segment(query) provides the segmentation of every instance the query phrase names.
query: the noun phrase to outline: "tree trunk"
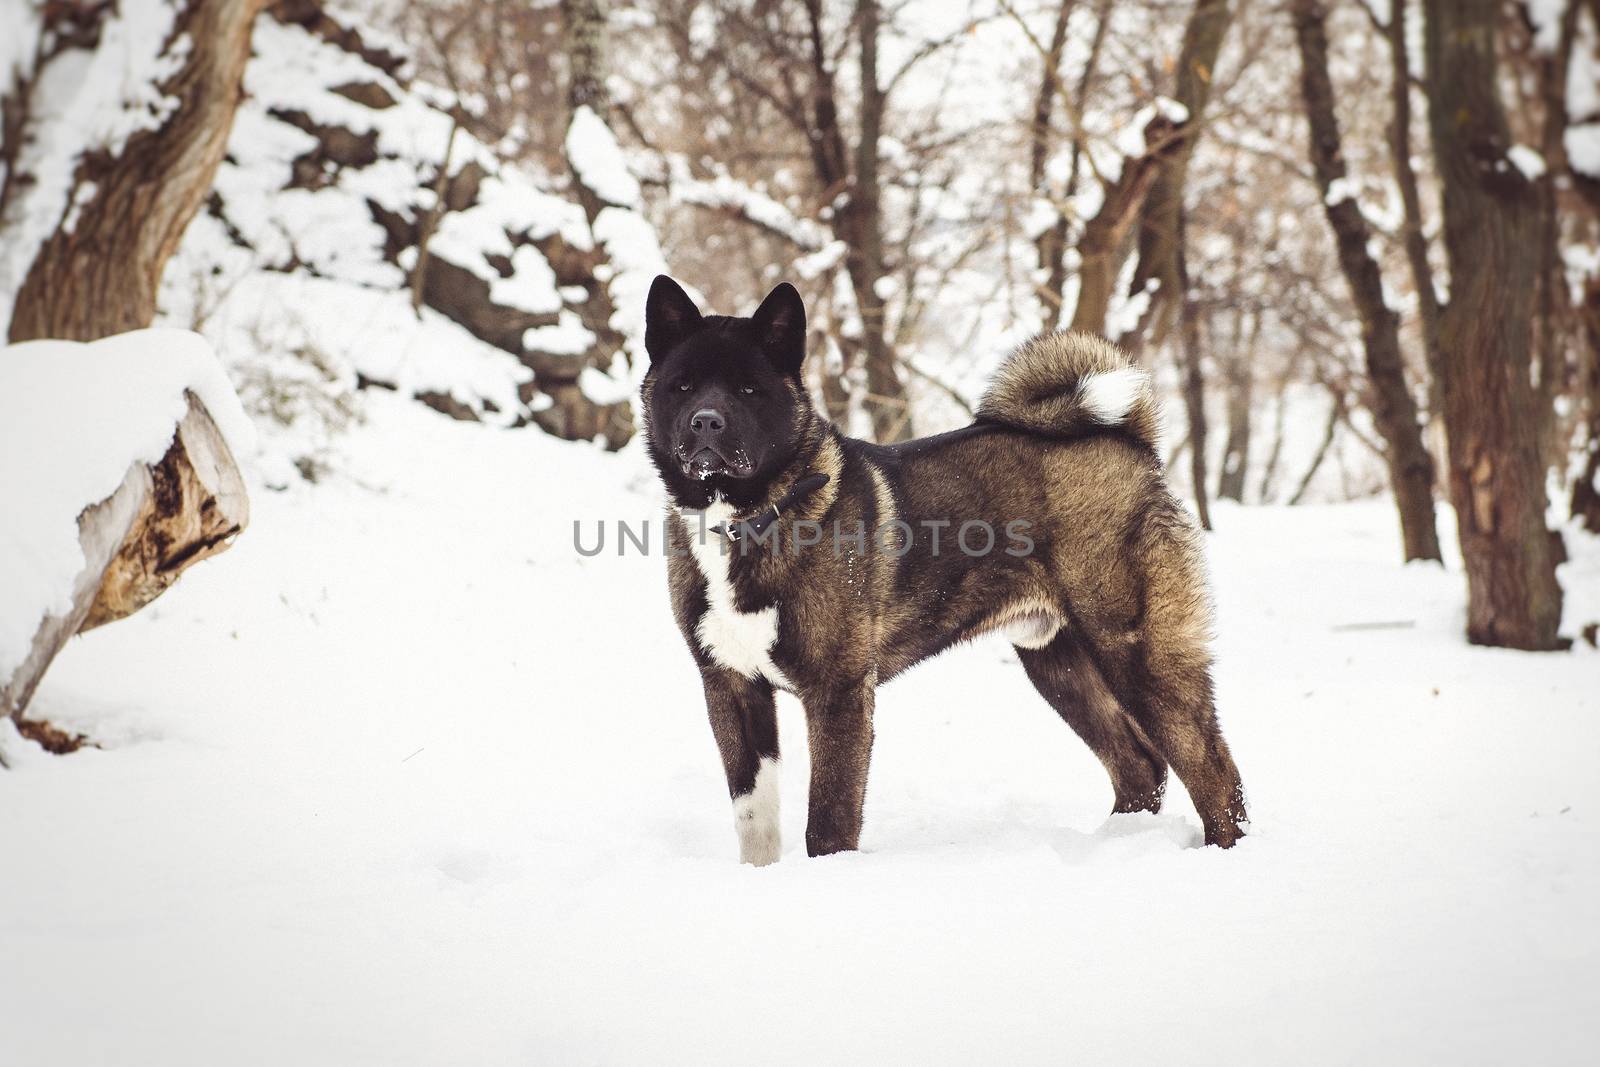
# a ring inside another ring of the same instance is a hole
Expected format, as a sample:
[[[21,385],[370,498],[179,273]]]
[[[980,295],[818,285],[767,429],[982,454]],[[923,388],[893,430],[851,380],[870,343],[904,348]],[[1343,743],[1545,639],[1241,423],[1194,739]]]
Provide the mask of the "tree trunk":
[[[1417,176],[1411,162],[1411,72],[1406,40],[1407,0],[1393,0],[1387,36],[1391,57],[1391,83],[1392,117],[1389,129],[1391,162],[1403,207],[1403,241],[1421,319],[1426,363],[1429,374],[1429,413],[1435,417],[1439,414],[1442,375],[1439,336],[1440,305],[1428,256],[1428,243],[1424,230]]]
[[[1202,341],[1199,310],[1190,295],[1185,246],[1185,214],[1180,209],[1176,249],[1178,292],[1184,297],[1180,312],[1180,345],[1184,384],[1184,399],[1190,434],[1190,458],[1192,486],[1197,516],[1203,529],[1210,531],[1212,526],[1209,510],[1207,474],[1207,427],[1205,405]]]
[[[1244,503],[1252,434],[1252,414],[1254,375],[1254,353],[1262,319],[1259,313],[1253,314],[1248,340],[1244,337],[1243,310],[1236,311],[1232,349],[1227,359],[1228,417],[1228,430],[1218,482],[1218,497]]]
[[[1262,503],[1271,503],[1276,485],[1276,478],[1282,456],[1285,432],[1288,381],[1286,377],[1280,381],[1274,405],[1273,432],[1272,443],[1263,466],[1258,486],[1257,496]]]
[[[74,225],[61,225],[41,247],[17,294],[8,336],[13,342],[39,338],[90,340],[150,325],[154,316],[161,273],[211,186],[226,145],[240,95],[252,27],[266,0],[186,0],[176,15],[169,51],[181,40],[190,42],[187,60],[159,89],[178,103],[161,127],[132,134],[116,157],[88,151],[79,160],[71,197],[92,189],[76,213]]]
[[[1083,137],[1077,125],[1085,108],[1090,87],[1097,71],[1109,25],[1109,13],[1112,0],[1099,0],[1095,9],[1096,24],[1086,60],[1076,85],[1071,103],[1074,129],[1067,187],[1064,192],[1063,203],[1069,202],[1077,193],[1083,170]],[[1064,254],[1071,221],[1063,209],[1046,235],[1041,235],[1039,246],[1040,262],[1047,272],[1040,297],[1043,324],[1046,333],[1057,328],[1062,319],[1067,272]],[[1120,231],[1122,235],[1109,257],[1109,268],[1102,267],[1098,273],[1108,275],[1106,303],[1109,304],[1109,287],[1114,284],[1126,243],[1127,224]],[[1080,287],[1079,306],[1083,306],[1082,288],[1088,284],[1088,269],[1083,240],[1088,237],[1087,232],[1080,239]],[[1091,331],[1103,334],[1105,314],[1102,310]],[[1131,210],[1135,220],[1148,186],[1148,181]],[[1078,329],[1076,311],[1071,329]],[[1108,190],[1104,200],[1111,199],[1112,193]]]
[[[204,407],[189,393],[187,410],[163,459],[154,466],[133,465],[119,488],[104,500],[86,508],[77,521],[85,566],[74,581],[71,610],[62,616],[47,616],[41,621],[28,656],[9,678],[0,677],[0,716],[18,716],[25,709],[50,662],[71,636],[130,615],[163,593],[187,567],[226,549],[248,522],[248,497],[232,454]]]
[[[1414,400],[1407,385],[1399,334],[1399,316],[1385,301],[1380,266],[1368,251],[1372,232],[1354,196],[1336,187],[1348,180],[1328,65],[1328,44],[1322,0],[1293,0],[1291,11],[1301,60],[1301,92],[1310,128],[1309,149],[1326,216],[1335,239],[1340,267],[1360,316],[1372,412],[1386,445],[1385,456],[1401,523],[1404,559],[1441,559],[1434,518],[1432,461],[1423,443]]]
[[[1568,69],[1575,40],[1579,7],[1572,2],[1559,20],[1556,46],[1547,52],[1536,48],[1532,50],[1534,86],[1544,110],[1537,149],[1545,163],[1544,173],[1532,179],[1538,206],[1538,242],[1541,258],[1537,279],[1534,345],[1536,373],[1536,409],[1539,420],[1538,439],[1546,467],[1561,470],[1565,467],[1567,445],[1556,419],[1555,399],[1569,388],[1565,355],[1570,334],[1582,334],[1574,326],[1566,271],[1561,250],[1562,212],[1556,177],[1569,171],[1563,138],[1570,122],[1567,100]]]
[[[599,271],[612,269],[603,242],[595,239],[584,284],[591,296],[580,305],[580,321],[598,340],[580,360],[559,356],[554,362],[565,364],[564,373],[551,373],[535,368],[537,383],[551,399],[551,406],[535,413],[532,420],[547,431],[566,438],[605,436],[609,447],[620,447],[633,435],[633,406],[627,401],[603,405],[591,399],[578,384],[578,376],[585,365],[607,373],[617,352],[624,349],[624,339],[611,328],[616,303]],[[612,107],[607,87],[606,14],[603,0],[561,0],[563,45],[568,61],[568,126],[580,109],[586,108],[610,127]],[[598,193],[585,184],[577,167],[567,160],[573,192],[591,227],[608,205]]]
[[[886,274],[882,229],[879,141],[887,96],[879,83],[877,53],[881,14],[877,0],[857,0],[854,23],[859,47],[860,131],[853,151],[848,149],[837,101],[834,73],[823,33],[823,0],[806,0],[811,99],[806,114],[808,140],[814,173],[825,205],[844,197],[844,205],[830,215],[833,233],[846,246],[845,268],[860,321],[860,357],[864,363],[867,389],[864,405],[876,439],[883,442],[907,439],[914,433],[907,397],[885,321],[886,304],[876,285]]]
[[[1570,515],[1592,533],[1600,534],[1600,278],[1592,276],[1586,280],[1583,301],[1577,311],[1582,340],[1578,347],[1578,399],[1585,414],[1583,431],[1586,437],[1583,460],[1571,490]],[[1573,187],[1593,220],[1600,220],[1600,179],[1569,168]],[[1589,7],[1596,27],[1600,29],[1600,0],[1590,0]]]
[[[1175,99],[1189,111],[1182,141],[1160,168],[1145,200],[1138,240],[1138,258],[1129,294],[1146,292],[1153,280],[1157,285],[1134,343],[1159,342],[1167,336],[1173,310],[1181,308],[1185,297],[1179,289],[1177,246],[1188,162],[1203,124],[1203,114],[1209,98],[1215,63],[1232,17],[1228,0],[1196,0],[1184,32],[1178,63]]]
[[[1554,572],[1561,555],[1559,538],[1545,526],[1546,493],[1538,437],[1540,419],[1530,375],[1533,306],[1541,258],[1538,246],[1538,201],[1530,184],[1506,158],[1511,142],[1496,84],[1495,0],[1426,0],[1425,43],[1430,87],[1429,122],[1441,182],[1445,241],[1451,269],[1451,297],[1440,318],[1440,342],[1444,355],[1443,410],[1449,443],[1450,485],[1468,581],[1468,639],[1474,643],[1537,650],[1564,647],[1557,635],[1563,596]]]
[[[851,238],[845,260],[860,314],[868,395],[866,401],[876,441],[885,443],[907,439],[915,435],[906,393],[898,372],[896,356],[887,334],[886,304],[876,284],[886,275],[882,231],[879,145],[885,101],[878,79],[877,54],[880,13],[877,0],[858,0],[856,21],[859,37],[860,116],[861,127],[855,153],[855,171],[847,213]]]
[[[601,0],[561,0],[563,43],[568,62],[568,119],[581,108],[588,108],[604,121],[610,119],[610,98],[605,86],[606,59],[605,54],[606,16]],[[576,170],[572,167],[574,191],[591,224],[605,205],[598,195],[583,183]]]
[[[1105,187],[1102,203],[1095,216],[1087,222],[1078,244],[1080,259],[1078,299],[1071,322],[1071,330],[1104,335],[1110,303],[1124,258],[1123,251],[1134,223],[1138,221],[1149,194],[1164,165],[1181,146],[1185,128],[1158,114],[1145,129],[1147,151],[1141,156],[1125,159],[1119,177]]]
[[[1338,428],[1345,416],[1345,406],[1343,397],[1336,390],[1333,394],[1333,404],[1324,431],[1322,439],[1312,461],[1288,501],[1289,506],[1296,506],[1301,503],[1319,469],[1327,457],[1337,433]]]
[[[1038,93],[1035,102],[1030,140],[1029,188],[1036,199],[1049,199],[1050,190],[1046,175],[1046,167],[1052,145],[1052,119],[1056,97],[1061,92],[1059,68],[1066,41],[1067,27],[1077,0],[1059,0],[1050,42],[1045,54]],[[1039,268],[1047,279],[1059,276],[1066,232],[1059,224],[1065,217],[1058,211],[1056,223],[1046,228],[1036,239]],[[1058,290],[1051,290],[1048,280],[1040,288],[1042,333],[1053,332],[1062,315],[1062,293]]]
[[[1584,458],[1571,492],[1570,513],[1590,533],[1600,534],[1600,279],[1591,277],[1586,283],[1584,304],[1580,311],[1585,343],[1580,348],[1581,367],[1579,377],[1581,388],[1579,399],[1586,414],[1586,437]]]

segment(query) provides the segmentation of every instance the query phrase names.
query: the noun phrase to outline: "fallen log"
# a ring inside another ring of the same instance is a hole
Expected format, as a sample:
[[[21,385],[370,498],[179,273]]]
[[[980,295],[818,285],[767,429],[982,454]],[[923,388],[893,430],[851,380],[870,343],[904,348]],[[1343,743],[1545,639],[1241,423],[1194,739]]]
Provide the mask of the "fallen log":
[[[0,715],[20,719],[49,664],[71,636],[128,616],[164,593],[185,569],[226,549],[249,521],[248,496],[235,459],[213,419],[193,392],[185,392],[188,407],[163,458],[155,464],[133,463],[119,487],[106,498],[86,508],[78,517],[79,542],[86,563],[73,582],[69,612],[43,617],[26,656],[9,678],[0,678]]]

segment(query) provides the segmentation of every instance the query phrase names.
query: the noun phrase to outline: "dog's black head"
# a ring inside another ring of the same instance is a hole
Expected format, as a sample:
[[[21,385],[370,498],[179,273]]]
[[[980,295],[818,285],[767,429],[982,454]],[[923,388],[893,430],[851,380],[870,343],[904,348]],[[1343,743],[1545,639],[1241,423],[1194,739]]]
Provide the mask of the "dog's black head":
[[[793,461],[812,413],[800,376],[805,344],[805,311],[799,294],[788,282],[776,286],[750,318],[702,316],[682,288],[665,275],[656,277],[646,303],[646,347],[651,363],[644,387],[649,452],[674,500],[685,507],[705,508],[717,493],[738,509],[763,502],[769,483]]]

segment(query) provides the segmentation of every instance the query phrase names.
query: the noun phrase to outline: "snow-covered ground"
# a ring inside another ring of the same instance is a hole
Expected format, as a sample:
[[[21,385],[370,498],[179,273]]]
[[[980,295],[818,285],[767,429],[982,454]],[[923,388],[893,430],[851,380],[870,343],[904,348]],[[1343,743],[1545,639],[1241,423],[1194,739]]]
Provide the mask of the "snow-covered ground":
[[[800,709],[782,699],[785,858],[765,870],[738,866],[728,802],[692,666],[668,617],[662,558],[575,552],[572,521],[659,519],[641,457],[457,422],[380,393],[331,481],[254,494],[252,528],[141,614],[73,642],[48,674],[31,712],[98,738],[104,749],[52,758],[0,727],[12,769],[0,778],[0,1063],[1108,1062],[1589,1061],[1600,1029],[1600,652],[1530,655],[1465,646],[1460,570],[1400,566],[1389,504],[1220,510],[1210,549],[1220,604],[1220,709],[1252,799],[1255,832],[1232,853],[1198,848],[1199,822],[1176,786],[1166,815],[1110,819],[1105,773],[1034,692],[1002,643],[957,650],[883,690],[863,853],[807,861],[802,847],[806,762]],[[1600,548],[1574,539],[1567,628],[1600,616]]]

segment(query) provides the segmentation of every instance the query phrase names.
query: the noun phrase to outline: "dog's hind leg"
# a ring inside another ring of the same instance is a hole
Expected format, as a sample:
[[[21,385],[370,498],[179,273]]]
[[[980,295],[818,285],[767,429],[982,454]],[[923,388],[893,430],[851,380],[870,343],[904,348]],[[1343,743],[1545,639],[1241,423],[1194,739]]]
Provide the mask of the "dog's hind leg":
[[[1216,717],[1209,645],[1209,615],[1202,575],[1186,541],[1167,537],[1146,551],[1140,605],[1143,609],[1121,626],[1091,631],[1092,651],[1103,678],[1162,758],[1168,763],[1187,789],[1204,825],[1206,843],[1228,848],[1243,834],[1247,816],[1242,781]]]
[[[1153,747],[1119,704],[1078,639],[1064,629],[1041,648],[1017,647],[1018,656],[1036,689],[1099,758],[1109,774],[1115,794],[1113,812],[1159,811],[1168,773],[1165,762],[1154,754]]]
[[[762,678],[749,679],[722,667],[706,667],[702,673],[710,723],[723,760],[739,842],[741,862],[759,866],[776,862],[781,856],[781,833],[779,821],[779,754],[777,724],[772,686]]]
[[[1127,664],[1115,685],[1125,705],[1186,787],[1204,826],[1206,843],[1229,848],[1243,833],[1247,819],[1242,781],[1216,719],[1209,666],[1180,663],[1159,649],[1160,636],[1147,635],[1151,646],[1144,665]]]

